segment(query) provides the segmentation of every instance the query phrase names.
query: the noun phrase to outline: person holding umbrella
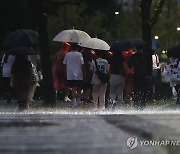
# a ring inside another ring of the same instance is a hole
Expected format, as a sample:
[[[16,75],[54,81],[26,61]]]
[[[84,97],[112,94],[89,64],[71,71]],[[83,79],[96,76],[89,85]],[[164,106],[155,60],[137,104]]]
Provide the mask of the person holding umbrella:
[[[91,102],[92,94],[92,86],[91,82],[92,80],[92,76],[93,74],[91,70],[90,72],[90,64],[92,60],[96,58],[96,54],[92,49],[84,48],[83,49],[81,52],[83,56],[84,60],[85,73],[86,75],[83,79],[83,83],[82,88],[83,92],[83,96],[82,98],[84,101]]]
[[[34,86],[37,86],[38,82],[38,77],[36,68],[34,67],[28,58],[28,55],[35,55],[39,54],[36,49],[32,48],[38,45],[39,41],[39,36],[37,32],[30,29],[19,29],[8,34],[4,40],[2,45],[8,49],[9,49],[8,54],[11,55],[16,55],[16,57],[11,70],[11,84],[15,89],[16,93],[18,97],[19,109],[22,110],[28,109],[29,107],[30,102],[32,101],[33,93]]]
[[[56,98],[57,100],[58,91],[63,92],[65,93],[65,97],[63,98],[65,102],[70,101],[71,101],[69,97],[68,97],[70,89],[70,88],[65,85],[66,75],[66,69],[64,64],[63,63],[64,58],[67,53],[69,52],[70,44],[66,42],[62,42],[64,43],[61,43],[61,47],[60,51],[59,51],[56,53],[54,63],[52,68],[53,72],[53,79],[54,87],[56,94]]]
[[[107,83],[102,82],[98,76],[97,71],[101,72],[102,73],[109,74],[110,76],[110,65],[109,65],[107,60],[103,58],[105,53],[105,51],[101,50],[95,50],[97,58],[92,61],[90,65],[90,69],[93,73],[93,75],[91,83],[93,86],[92,94],[93,98],[94,106],[94,110],[97,110],[98,108],[98,97],[99,99],[100,109],[104,111],[105,109],[105,96],[107,88]],[[97,70],[98,69],[100,70]]]
[[[67,86],[71,88],[72,88],[72,97],[73,107],[77,107],[80,103],[80,98],[82,82],[83,82],[84,71],[84,60],[82,54],[79,52],[78,51],[79,45],[78,47],[77,43],[70,43],[71,45],[70,52],[67,53],[64,58],[63,63],[64,64],[66,65],[67,75]]]
[[[107,87],[107,82],[102,81],[102,78],[100,78],[101,75],[106,76],[109,74],[109,67],[110,67],[107,60],[105,59],[104,58],[106,53],[110,48],[110,46],[103,40],[96,38],[88,38],[90,39],[86,39],[78,44],[82,47],[83,47],[91,49],[95,51],[96,55],[90,64],[90,70],[91,70],[93,74],[91,83],[93,86],[92,94],[94,106],[94,111],[97,111],[98,109],[98,101],[100,105],[100,109],[104,111],[105,109],[105,95]]]

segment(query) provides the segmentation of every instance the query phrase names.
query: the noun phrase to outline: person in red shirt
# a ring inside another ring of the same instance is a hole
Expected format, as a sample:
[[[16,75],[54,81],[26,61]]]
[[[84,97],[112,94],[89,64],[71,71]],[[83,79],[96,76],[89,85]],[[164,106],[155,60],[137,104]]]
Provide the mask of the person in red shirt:
[[[132,99],[133,83],[134,69],[133,67],[131,68],[128,67],[128,60],[134,53],[134,51],[130,49],[126,51],[124,51],[123,50],[122,55],[125,61],[124,62],[124,66],[127,74],[126,75],[124,90],[124,100],[126,104],[126,105],[130,105],[130,100]]]
[[[66,42],[63,42],[61,46],[61,47],[60,51],[56,53],[55,58],[55,60],[53,66],[53,80],[54,88],[56,92],[57,95],[58,91],[61,91],[65,93],[64,101],[71,101],[68,96],[70,89],[68,86],[67,88],[65,84],[66,78],[66,67],[63,63],[64,58],[67,53],[68,53],[70,46],[70,44]]]
[[[86,74],[83,79],[83,83],[82,87],[83,91],[83,99],[86,101],[91,101],[92,95],[92,83],[91,85],[92,77],[93,73],[90,70],[90,64],[93,58],[94,59],[96,56],[96,54],[92,49],[84,48],[83,49],[81,52],[83,56],[84,61],[85,73]]]

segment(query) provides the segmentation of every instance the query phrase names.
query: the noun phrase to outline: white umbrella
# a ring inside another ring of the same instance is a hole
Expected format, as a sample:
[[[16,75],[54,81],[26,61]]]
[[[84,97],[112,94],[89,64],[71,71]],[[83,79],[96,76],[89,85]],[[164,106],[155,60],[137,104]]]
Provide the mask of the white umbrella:
[[[53,40],[54,41],[63,42],[67,42],[78,43],[83,40],[91,37],[85,32],[80,30],[71,29],[69,30],[64,30],[57,34]]]
[[[79,46],[93,49],[102,50],[109,50],[110,48],[110,46],[103,40],[96,38],[90,38],[82,41],[78,44]]]

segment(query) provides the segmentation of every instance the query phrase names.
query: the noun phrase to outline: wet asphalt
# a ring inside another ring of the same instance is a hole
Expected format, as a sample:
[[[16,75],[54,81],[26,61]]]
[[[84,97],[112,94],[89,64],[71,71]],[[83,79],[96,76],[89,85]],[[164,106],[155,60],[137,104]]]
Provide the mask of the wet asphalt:
[[[36,102],[29,111],[19,112],[18,107],[16,103],[11,104],[7,104],[1,100],[0,105],[0,154],[41,154],[109,154],[145,154],[176,154],[180,153],[180,109],[173,109],[171,110],[163,108],[156,109],[152,108],[146,109],[142,111],[137,111],[130,109],[110,110],[93,112],[90,105],[75,109],[71,107],[71,104],[61,104],[55,108],[41,108],[41,102]],[[149,141],[179,141],[177,145],[149,145]],[[137,138],[137,146],[134,141],[131,145],[129,142],[128,138]],[[142,141],[146,141],[144,145],[141,145]]]

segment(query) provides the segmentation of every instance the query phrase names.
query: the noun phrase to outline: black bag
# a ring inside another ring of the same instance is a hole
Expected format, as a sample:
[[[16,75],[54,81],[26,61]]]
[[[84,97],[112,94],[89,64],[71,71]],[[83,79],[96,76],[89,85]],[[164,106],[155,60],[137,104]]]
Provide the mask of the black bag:
[[[110,77],[107,73],[103,73],[99,71],[96,60],[95,59],[96,71],[97,69],[96,73],[101,82],[105,83],[109,82]]]

